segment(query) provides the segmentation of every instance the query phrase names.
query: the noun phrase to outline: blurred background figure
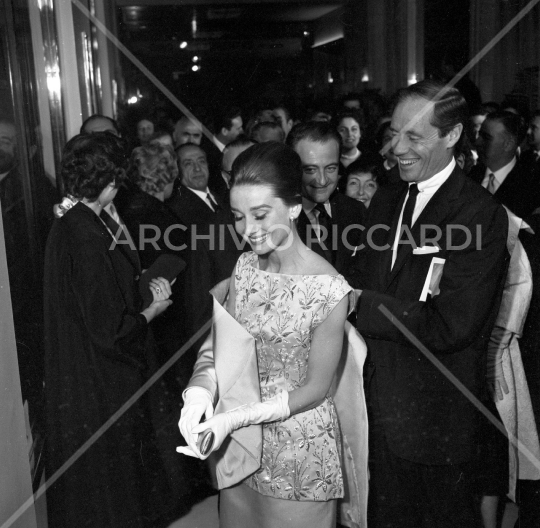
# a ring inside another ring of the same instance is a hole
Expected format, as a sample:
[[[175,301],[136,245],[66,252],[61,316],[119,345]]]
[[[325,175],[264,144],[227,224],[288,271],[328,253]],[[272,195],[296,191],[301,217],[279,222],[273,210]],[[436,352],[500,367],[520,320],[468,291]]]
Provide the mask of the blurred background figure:
[[[274,121],[263,121],[258,123],[253,127],[251,135],[251,139],[253,142],[260,143],[271,141],[274,141],[283,143],[285,140],[285,134],[283,128],[279,124]]]
[[[147,118],[143,118],[137,122],[136,127],[136,134],[140,145],[144,145],[148,143],[154,132],[155,127],[153,121]]]
[[[362,153],[358,147],[362,136],[361,114],[355,109],[340,112],[336,118],[336,128],[341,138],[340,169],[340,174],[345,175],[347,172],[346,168],[361,157]]]

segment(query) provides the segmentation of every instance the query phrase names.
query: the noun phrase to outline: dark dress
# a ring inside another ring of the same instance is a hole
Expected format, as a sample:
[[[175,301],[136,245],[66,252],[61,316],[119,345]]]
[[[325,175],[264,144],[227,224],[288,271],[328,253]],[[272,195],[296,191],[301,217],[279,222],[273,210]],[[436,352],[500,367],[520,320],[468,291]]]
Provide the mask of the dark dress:
[[[119,246],[110,250],[112,238],[100,219],[90,208],[79,202],[53,225],[47,245],[45,267],[45,374],[48,435],[46,471],[48,479],[139,389],[152,369],[153,341],[145,318],[139,313],[141,301],[136,282],[138,271]],[[156,519],[163,508],[167,490],[159,485],[164,477],[154,444],[146,394],[131,405],[97,440],[90,442],[87,449],[47,492],[49,525],[58,528],[80,526],[102,528],[157,526]]]

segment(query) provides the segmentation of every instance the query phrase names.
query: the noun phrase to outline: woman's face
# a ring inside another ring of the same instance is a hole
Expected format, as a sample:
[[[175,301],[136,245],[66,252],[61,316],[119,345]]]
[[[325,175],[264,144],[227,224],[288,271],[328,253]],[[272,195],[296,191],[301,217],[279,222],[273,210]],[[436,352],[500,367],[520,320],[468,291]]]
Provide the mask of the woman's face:
[[[235,220],[235,227],[238,233],[250,244],[253,251],[259,255],[264,255],[276,250],[283,250],[289,247],[292,240],[292,232],[293,220],[300,214],[300,205],[292,207],[286,205],[282,199],[276,197],[271,186],[265,185],[240,185],[232,187],[230,197],[231,207]]]
[[[364,203],[367,209],[368,208],[373,197],[378,188],[378,186],[371,173],[356,173],[349,175],[348,180],[347,180],[346,195]]]
[[[342,146],[345,150],[349,150],[353,149],[358,146],[361,137],[361,133],[359,123],[355,119],[348,117],[341,119],[337,129],[342,139]]]

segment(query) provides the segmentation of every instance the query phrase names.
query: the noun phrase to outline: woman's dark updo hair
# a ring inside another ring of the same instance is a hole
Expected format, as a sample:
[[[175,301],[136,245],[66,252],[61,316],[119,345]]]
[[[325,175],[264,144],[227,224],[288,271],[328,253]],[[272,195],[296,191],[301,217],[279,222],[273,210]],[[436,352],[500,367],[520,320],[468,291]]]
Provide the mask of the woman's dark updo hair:
[[[103,190],[110,184],[114,182],[115,186],[119,186],[125,178],[125,169],[127,165],[127,158],[124,144],[121,139],[109,132],[98,132],[90,134],[80,134],[72,138],[65,146],[61,164],[61,174],[65,193],[79,199],[86,199],[91,202],[96,201]]]
[[[288,206],[294,206],[301,203],[302,164],[299,155],[291,148],[281,143],[271,141],[251,146],[241,153],[234,161],[232,167],[232,188],[243,185],[265,185],[272,188],[275,196],[281,199]]]

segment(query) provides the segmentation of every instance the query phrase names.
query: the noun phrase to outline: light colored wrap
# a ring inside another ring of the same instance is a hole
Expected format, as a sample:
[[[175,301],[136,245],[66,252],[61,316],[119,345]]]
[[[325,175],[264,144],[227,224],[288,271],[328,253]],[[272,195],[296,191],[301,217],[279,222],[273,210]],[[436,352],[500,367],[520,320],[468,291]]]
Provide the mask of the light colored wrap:
[[[509,212],[509,230],[507,247],[511,255],[511,259],[503,293],[501,304],[495,325],[513,334],[508,348],[503,355],[503,372],[510,392],[501,400],[495,402],[504,425],[511,439],[515,437],[531,454],[524,454],[515,443],[509,442],[509,498],[515,501],[515,492],[517,479],[540,480],[540,445],[529,392],[519,348],[519,339],[522,333],[532,294],[532,274],[528,258],[518,238],[519,231],[522,226],[522,220]]]
[[[365,343],[355,328],[346,321],[343,351],[331,389],[339,420],[342,440],[342,469],[344,480],[345,497],[339,501],[341,524],[354,528],[366,528],[368,483],[368,426],[362,372],[367,351]],[[214,320],[211,334],[202,346],[188,387],[199,386],[208,390],[219,399],[215,409],[215,414],[260,400],[260,394],[256,352],[254,339],[214,298]],[[240,482],[259,469],[262,455],[262,425],[252,425],[235,430],[223,445],[211,458],[215,465],[216,475],[219,489],[230,487]]]

